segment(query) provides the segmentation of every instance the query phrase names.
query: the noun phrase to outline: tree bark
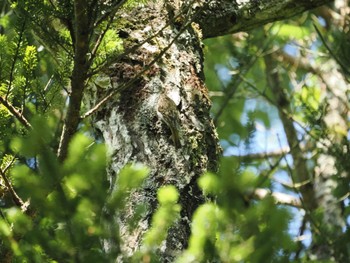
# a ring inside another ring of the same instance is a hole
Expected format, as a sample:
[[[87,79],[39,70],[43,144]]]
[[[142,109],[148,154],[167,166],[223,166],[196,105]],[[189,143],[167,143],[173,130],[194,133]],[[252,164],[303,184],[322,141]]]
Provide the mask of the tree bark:
[[[148,166],[151,171],[141,188],[133,191],[128,199],[126,208],[117,215],[112,211],[108,211],[114,219],[111,225],[118,224],[123,241],[121,247],[122,253],[128,257],[141,247],[143,234],[149,229],[152,216],[157,207],[156,192],[162,186],[170,184],[174,185],[180,193],[181,217],[169,231],[167,239],[157,253],[161,262],[171,262],[178,252],[186,248],[190,230],[190,220],[195,209],[205,200],[196,183],[198,177],[206,171],[216,171],[218,161],[221,151],[215,129],[210,116],[210,102],[204,80],[202,60],[201,38],[213,37],[253,28],[268,22],[288,17],[330,1],[321,0],[315,1],[269,1],[230,1],[191,1],[190,6],[180,5],[179,1],[166,1],[167,3],[152,3],[124,12],[119,18],[117,32],[124,42],[125,55],[110,66],[100,77],[111,79],[107,88],[92,84],[86,100],[89,105],[96,105],[100,100],[104,102],[93,116],[93,127],[100,131],[109,150],[111,161],[108,173],[112,193],[118,189],[118,172],[128,163],[142,163]],[[157,110],[158,99],[162,94],[168,96],[176,106],[179,124],[179,138],[181,146],[177,148],[172,139],[172,129],[160,119]],[[128,222],[134,217],[138,204],[145,204],[148,210],[142,216],[136,229],[128,229]],[[105,249],[111,253],[118,253],[118,245],[109,239],[104,242]]]

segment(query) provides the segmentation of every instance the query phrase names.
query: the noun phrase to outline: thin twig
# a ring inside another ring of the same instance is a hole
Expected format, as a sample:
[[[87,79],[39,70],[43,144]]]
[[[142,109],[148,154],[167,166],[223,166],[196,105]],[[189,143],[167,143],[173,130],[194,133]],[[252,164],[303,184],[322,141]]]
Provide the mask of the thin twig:
[[[105,35],[109,29],[113,21],[114,17],[112,16],[111,16],[106,27],[101,33],[98,37],[94,46],[91,52],[90,64],[92,64],[93,59],[95,58],[97,53],[98,49],[100,46]]]
[[[0,175],[4,182],[6,187],[10,193],[13,201],[16,205],[22,209],[24,209],[24,204],[25,204],[19,196],[18,196],[9,180],[6,175],[4,171],[0,168]]]
[[[6,166],[3,170],[3,174],[4,172],[5,174],[12,165],[16,159],[16,157],[13,157],[12,159]]]
[[[125,2],[127,2],[127,0],[120,0],[122,1],[118,2],[115,6],[111,7],[109,11],[104,14],[94,23],[94,27],[98,26],[101,23],[110,16],[114,16],[115,13],[120,9]],[[112,13],[113,15],[111,15]]]
[[[300,227],[298,236],[300,237],[303,236],[304,232],[305,232],[307,223],[306,214],[305,214],[303,218],[302,223]],[[298,243],[299,245],[294,257],[294,260],[297,261],[301,252],[303,247],[301,242],[299,241]]]
[[[14,106],[7,100],[1,96],[0,97],[0,103],[4,105],[9,111],[13,115],[28,129],[32,128],[31,124],[29,122]]]
[[[214,124],[217,125],[218,121],[220,117],[231,100],[235,94],[239,86],[242,82],[242,79],[240,78],[234,78],[233,83],[231,83],[231,86],[229,91],[225,93],[225,97],[224,101],[220,104],[220,108],[219,109],[216,113],[213,119]],[[259,55],[257,55],[252,57],[251,57],[250,61],[247,63],[247,67],[241,70],[241,74],[240,72],[239,75],[243,74],[247,74],[252,67],[255,63],[259,57]],[[262,51],[262,50],[263,49],[259,50]]]

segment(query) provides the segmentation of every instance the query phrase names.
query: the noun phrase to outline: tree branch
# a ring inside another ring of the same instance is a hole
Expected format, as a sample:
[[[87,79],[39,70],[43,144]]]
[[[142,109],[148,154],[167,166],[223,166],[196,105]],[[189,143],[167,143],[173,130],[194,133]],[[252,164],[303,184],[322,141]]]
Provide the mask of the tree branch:
[[[0,97],[0,103],[4,105],[10,112],[13,115],[27,128],[32,128],[31,124],[28,121],[11,103],[7,100],[1,96]]]
[[[0,168],[0,175],[4,182],[6,187],[8,190],[14,203],[23,210],[25,211],[26,209],[25,202],[22,201],[22,200],[17,194],[12,186],[12,185],[6,175],[4,171]]]
[[[87,6],[87,2],[84,0],[75,0],[74,3],[75,25],[75,47],[74,64],[71,83],[72,91],[69,100],[69,105],[60,141],[58,152],[58,157],[62,162],[66,157],[69,143],[76,132],[80,119],[80,111],[84,88],[87,77],[87,72],[89,68],[89,62],[87,59],[87,55],[89,48],[89,22]]]
[[[267,152],[253,153],[248,154],[244,155],[237,155],[234,157],[240,158],[244,160],[249,160],[264,159],[269,158],[280,157],[289,153],[290,153],[290,151],[289,147],[285,147],[277,150]]]
[[[306,165],[306,161],[302,154],[302,150],[300,146],[296,131],[293,124],[293,120],[287,117],[287,115],[283,113],[285,111],[289,113],[291,111],[289,107],[290,104],[286,92],[281,83],[276,60],[273,59],[273,55],[269,54],[264,57],[265,62],[267,82],[271,90],[274,95],[274,100],[276,104],[279,111],[279,115],[283,125],[291,152],[295,169],[295,174],[292,174],[292,179],[294,184],[296,183],[305,182],[310,179],[310,174],[308,170]],[[307,206],[304,208],[311,210],[316,207],[316,203],[314,197],[314,192],[312,186],[308,184],[301,187],[300,191],[303,197],[303,203]]]
[[[235,3],[239,1],[226,0],[219,0],[207,7],[202,9],[203,11],[196,21],[200,26],[202,30],[203,38],[208,38],[215,37],[242,31],[247,31],[252,29],[274,21],[287,19],[303,12],[323,5],[334,1],[329,0],[307,0],[303,1],[297,0],[270,0],[248,1],[240,1],[245,3],[237,4]]]
[[[302,204],[299,198],[283,193],[279,192],[272,192],[269,190],[261,188],[256,188],[258,189],[254,189],[254,191],[251,196],[256,199],[260,199],[259,200],[263,199],[268,196],[272,196],[278,205],[279,204],[286,205],[298,208],[303,208]]]

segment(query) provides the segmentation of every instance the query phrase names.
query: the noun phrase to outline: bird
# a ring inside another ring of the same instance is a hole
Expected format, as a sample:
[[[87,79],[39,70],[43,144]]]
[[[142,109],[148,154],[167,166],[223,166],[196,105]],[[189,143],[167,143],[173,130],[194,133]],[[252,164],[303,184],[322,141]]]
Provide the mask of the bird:
[[[175,148],[180,148],[181,146],[179,134],[180,128],[180,118],[178,110],[176,105],[174,101],[163,92],[164,93],[161,93],[158,99],[157,106],[157,114],[160,119],[161,120],[167,125],[171,132],[172,136],[172,140],[174,144]]]

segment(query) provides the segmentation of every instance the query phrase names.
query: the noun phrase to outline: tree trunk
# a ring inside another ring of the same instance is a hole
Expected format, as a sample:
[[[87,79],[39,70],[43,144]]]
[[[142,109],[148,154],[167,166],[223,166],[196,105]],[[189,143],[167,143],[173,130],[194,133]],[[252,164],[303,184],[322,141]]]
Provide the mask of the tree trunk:
[[[107,74],[110,78],[113,89],[117,89],[133,80],[133,85],[116,94],[114,98],[108,101],[95,117],[94,125],[102,134],[111,156],[109,175],[112,191],[117,190],[118,180],[116,176],[122,167],[129,163],[141,162],[152,170],[141,188],[131,194],[127,202],[127,207],[118,216],[121,236],[123,237],[122,251],[129,256],[140,248],[142,235],[150,226],[150,220],[157,206],[156,193],[161,186],[172,184],[178,189],[182,208],[180,220],[170,230],[166,242],[159,253],[164,255],[162,262],[173,259],[175,251],[185,249],[190,232],[189,222],[195,209],[205,200],[195,181],[207,170],[216,171],[220,149],[216,133],[209,114],[210,102],[203,81],[202,53],[200,40],[191,26],[184,30],[183,25],[174,25],[167,10],[156,4],[133,10],[121,18],[121,24],[129,24],[129,28],[119,28],[119,35],[123,36],[125,51],[133,48],[153,34],[162,31],[147,43],[125,56],[121,60],[109,67]],[[177,111],[174,118],[178,118],[179,139],[180,143],[179,148],[172,139],[172,130],[157,114],[159,96],[168,96],[176,107],[172,110]],[[147,212],[142,216],[138,228],[129,233],[127,225],[134,215],[138,204],[146,204]],[[92,91],[97,101],[105,96],[105,90],[96,89]],[[116,245],[107,240],[105,247],[110,250]],[[152,61],[168,48],[168,50],[152,65]],[[139,75],[145,68],[149,68],[143,74]],[[171,25],[163,29],[167,23]]]
[[[130,256],[140,248],[143,235],[150,226],[150,220],[157,206],[156,192],[161,186],[173,184],[180,192],[181,217],[169,231],[167,239],[158,252],[161,262],[171,262],[178,252],[185,248],[190,234],[190,222],[193,212],[205,200],[196,183],[198,177],[206,171],[216,171],[219,156],[221,152],[216,132],[210,117],[210,102],[204,80],[202,60],[201,38],[213,37],[252,28],[279,19],[288,17],[330,1],[323,0],[315,1],[233,1],[223,0],[221,1],[191,1],[187,7],[184,3],[179,10],[180,1],[165,1],[166,3],[152,3],[124,12],[118,19],[117,33],[123,40],[125,55],[109,67],[100,78],[110,78],[109,87],[102,88],[96,84],[90,91],[87,103],[91,105],[103,100],[104,104],[93,117],[93,126],[100,131],[108,147],[111,158],[109,176],[112,194],[118,187],[118,172],[128,163],[142,163],[148,166],[151,171],[141,188],[132,192],[128,199],[126,208],[116,215],[109,211],[115,219],[111,226],[117,221],[122,239],[121,249],[126,256]],[[171,121],[178,123],[172,126],[159,113],[158,102],[161,95],[169,99]],[[138,204],[146,204],[147,212],[143,214],[136,229],[130,230],[128,224],[135,214]],[[118,245],[110,239],[105,241],[105,249],[111,253],[119,251]],[[175,130],[179,132],[179,140],[176,139]]]

